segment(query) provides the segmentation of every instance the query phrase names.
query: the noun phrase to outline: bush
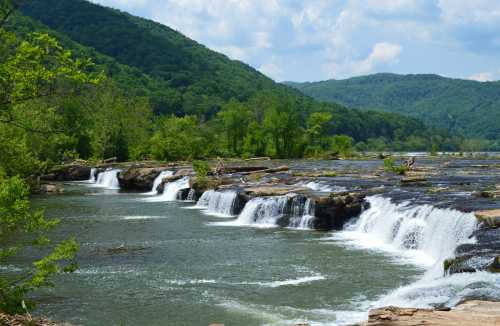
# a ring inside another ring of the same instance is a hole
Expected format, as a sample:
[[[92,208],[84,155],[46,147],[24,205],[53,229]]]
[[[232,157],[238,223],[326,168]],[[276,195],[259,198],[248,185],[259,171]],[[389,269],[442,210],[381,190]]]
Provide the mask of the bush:
[[[387,157],[389,158],[384,159],[384,164],[383,162],[384,170],[385,172],[394,173],[401,175],[404,175],[408,170],[407,166],[403,165],[397,165],[392,157]]]

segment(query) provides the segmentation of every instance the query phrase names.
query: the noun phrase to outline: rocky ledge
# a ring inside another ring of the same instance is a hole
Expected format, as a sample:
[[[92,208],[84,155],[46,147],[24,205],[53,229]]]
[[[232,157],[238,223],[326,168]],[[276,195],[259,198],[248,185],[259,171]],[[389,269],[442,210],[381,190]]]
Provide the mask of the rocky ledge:
[[[496,210],[480,211],[475,214],[479,224],[479,228],[471,235],[477,240],[473,243],[465,244],[458,246],[455,252],[455,257],[444,262],[445,271],[450,274],[466,272],[486,271],[500,273],[500,210]]]
[[[91,171],[91,167],[85,163],[72,163],[74,164],[63,165],[55,167],[49,171],[49,173],[41,177],[41,181],[79,181],[88,180],[90,176]]]
[[[445,326],[495,326],[500,325],[500,302],[476,301],[469,301],[459,305],[452,309],[437,310],[433,309],[401,308],[395,307],[386,307],[369,311],[369,318],[367,322],[360,324],[364,326],[407,326],[422,325]]]

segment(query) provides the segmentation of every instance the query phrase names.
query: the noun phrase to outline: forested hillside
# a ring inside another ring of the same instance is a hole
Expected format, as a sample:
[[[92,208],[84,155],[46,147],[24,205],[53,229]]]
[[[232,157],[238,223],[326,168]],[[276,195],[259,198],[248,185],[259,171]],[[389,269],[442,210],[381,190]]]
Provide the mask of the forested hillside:
[[[358,77],[342,80],[332,80],[308,83],[287,83],[287,84],[320,101],[336,102],[351,107],[368,110],[375,110],[400,113],[420,119],[428,126],[445,129],[451,132],[461,133],[469,137],[486,138],[492,140],[499,139],[500,132],[500,82],[480,82],[468,80],[452,79],[434,75],[412,75],[376,74],[370,76]]]
[[[55,36],[77,57],[91,57],[121,90],[132,96],[146,97],[155,113],[163,115],[174,114],[178,116],[193,115],[206,122],[223,116],[218,114],[230,100],[246,103],[244,107],[255,106],[255,102],[262,102],[260,111],[273,103],[295,113],[296,134],[302,137],[306,129],[308,116],[314,112],[327,112],[332,116],[321,131],[328,135],[343,134],[352,137],[355,142],[376,140],[377,147],[389,147],[393,140],[398,140],[400,148],[415,146],[424,150],[437,138],[444,144],[445,134],[431,140],[426,129],[419,121],[385,113],[369,113],[348,109],[336,104],[320,104],[290,88],[276,83],[244,63],[234,61],[195,42],[168,27],[115,10],[80,0],[69,1],[35,0],[27,2],[20,8],[23,13],[38,21],[18,15],[10,24],[10,29],[21,35],[34,30],[43,31]],[[266,117],[263,113],[256,113],[254,108],[252,113],[255,129],[261,128]],[[300,144],[301,149],[293,155],[301,155],[306,145]],[[269,132],[257,130],[264,138]],[[454,144],[448,143],[444,146],[457,146],[455,140]],[[411,136],[411,142],[405,142]],[[244,151],[240,148],[236,154]]]

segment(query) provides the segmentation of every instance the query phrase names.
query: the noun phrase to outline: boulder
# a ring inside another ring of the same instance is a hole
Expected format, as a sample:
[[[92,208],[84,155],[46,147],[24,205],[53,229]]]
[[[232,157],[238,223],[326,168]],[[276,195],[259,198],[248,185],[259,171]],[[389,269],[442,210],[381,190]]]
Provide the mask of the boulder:
[[[365,195],[360,193],[350,193],[346,192],[344,193],[331,193],[330,195],[322,197],[313,197],[315,209],[315,217],[312,223],[313,228],[323,230],[338,230],[342,229],[346,222],[355,217],[358,217],[362,212],[362,211],[368,207],[368,203],[365,199]]]
[[[153,185],[154,181],[165,168],[152,168],[134,167],[130,167],[130,168],[123,170],[118,176],[119,183],[121,188],[126,190],[147,191],[151,190]]]
[[[388,307],[370,310],[368,321],[362,324],[368,326],[407,326],[422,325],[445,326],[492,326],[500,325],[500,302],[479,301],[476,300],[463,303],[452,309],[427,309]]]

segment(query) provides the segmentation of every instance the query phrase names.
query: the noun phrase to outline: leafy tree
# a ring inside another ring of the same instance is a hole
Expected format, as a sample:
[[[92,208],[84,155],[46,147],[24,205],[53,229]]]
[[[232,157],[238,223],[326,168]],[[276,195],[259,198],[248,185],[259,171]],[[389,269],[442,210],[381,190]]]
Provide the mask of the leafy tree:
[[[157,130],[151,139],[151,148],[152,154],[155,159],[172,161],[181,160],[188,160],[196,158],[202,158],[208,147],[197,118],[193,116],[178,117],[172,116],[159,119]]]
[[[220,112],[219,110],[218,116],[222,123],[225,131],[228,149],[235,155],[240,155],[243,150],[243,142],[252,119],[252,114],[246,106],[239,102],[233,99],[223,106]]]
[[[78,246],[75,240],[71,239],[52,245],[47,236],[47,232],[58,224],[58,220],[44,218],[42,212],[31,212],[28,197],[29,191],[28,187],[19,177],[6,178],[0,176],[0,263],[4,263],[14,256],[19,254],[28,246],[51,248],[49,254],[35,261],[30,269],[10,276],[0,276],[0,310],[13,314],[24,313],[22,302],[26,301],[28,307],[32,308],[34,304],[26,299],[26,294],[30,291],[37,288],[51,285],[51,276],[63,272],[71,272],[77,267],[74,259]]]
[[[353,151],[353,140],[351,137],[344,135],[337,135],[332,137],[331,142],[332,146],[332,150],[336,153],[340,154],[343,157],[347,158],[351,156]]]

